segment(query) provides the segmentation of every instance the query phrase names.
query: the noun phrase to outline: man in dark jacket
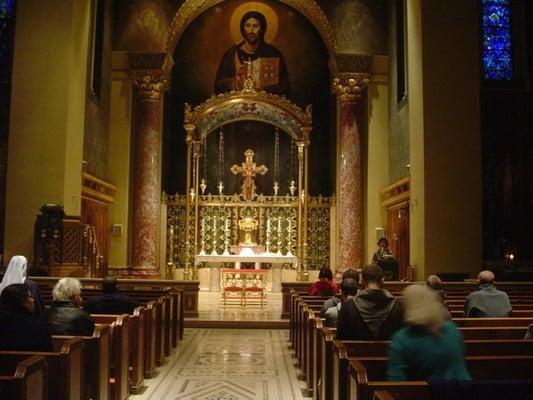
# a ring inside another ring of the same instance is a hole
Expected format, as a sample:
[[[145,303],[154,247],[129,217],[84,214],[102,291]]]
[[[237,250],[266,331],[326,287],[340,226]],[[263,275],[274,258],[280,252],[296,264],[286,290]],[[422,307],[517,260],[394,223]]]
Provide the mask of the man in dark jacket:
[[[92,336],[94,329],[94,323],[89,314],[80,308],[82,304],[83,300],[81,296],[81,284],[78,279],[67,277],[59,280],[54,287],[52,291],[53,301],[50,308],[45,314],[47,320],[51,331],[53,335]]]
[[[84,309],[91,314],[132,314],[134,310],[139,304],[137,301],[128,296],[118,294],[118,283],[116,278],[112,276],[105,276],[102,281],[102,289],[103,293],[102,295],[92,296],[85,301]]]
[[[377,265],[371,264],[366,266],[362,270],[362,283],[364,288],[354,297],[345,301],[339,311],[338,316],[336,338],[343,340],[388,340],[396,330],[400,328],[402,324],[402,309],[397,299],[389,292],[381,287],[383,280],[383,270]]]

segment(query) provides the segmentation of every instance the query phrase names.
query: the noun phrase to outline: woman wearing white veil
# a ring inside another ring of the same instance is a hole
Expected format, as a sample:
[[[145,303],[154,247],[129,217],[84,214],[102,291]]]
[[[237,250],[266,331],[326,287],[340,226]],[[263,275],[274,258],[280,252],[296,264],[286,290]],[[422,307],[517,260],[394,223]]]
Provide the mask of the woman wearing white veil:
[[[9,263],[0,285],[0,295],[6,286],[14,284],[21,284],[25,283],[29,288],[32,295],[35,301],[35,314],[39,315],[43,309],[43,300],[38,285],[33,281],[27,279],[27,259],[23,256],[18,255],[12,257]]]

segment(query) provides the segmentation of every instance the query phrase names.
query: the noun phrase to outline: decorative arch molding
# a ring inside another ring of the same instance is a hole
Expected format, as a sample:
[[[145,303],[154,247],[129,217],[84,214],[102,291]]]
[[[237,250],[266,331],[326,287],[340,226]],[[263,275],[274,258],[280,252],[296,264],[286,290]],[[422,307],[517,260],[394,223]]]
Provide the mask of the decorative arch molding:
[[[313,0],[276,0],[279,2],[287,5],[293,8],[303,15],[316,29],[326,47],[328,54],[328,62],[331,74],[335,73],[337,69],[337,64],[336,57],[337,47],[334,32],[327,18],[317,3]],[[164,51],[169,54],[173,54],[178,43],[188,26],[200,15],[212,7],[225,1],[226,0],[187,0],[177,11],[168,27],[165,37]],[[169,72],[172,67],[172,63],[165,61],[164,70]]]
[[[188,131],[195,131],[198,139],[203,139],[211,132],[220,127],[231,122],[248,120],[264,122],[275,126],[288,134],[296,141],[309,140],[307,136],[312,128],[312,116],[311,105],[304,111],[284,97],[269,93],[246,89],[238,92],[231,92],[214,96],[193,109],[189,104],[185,104],[185,111],[184,126],[189,127]]]

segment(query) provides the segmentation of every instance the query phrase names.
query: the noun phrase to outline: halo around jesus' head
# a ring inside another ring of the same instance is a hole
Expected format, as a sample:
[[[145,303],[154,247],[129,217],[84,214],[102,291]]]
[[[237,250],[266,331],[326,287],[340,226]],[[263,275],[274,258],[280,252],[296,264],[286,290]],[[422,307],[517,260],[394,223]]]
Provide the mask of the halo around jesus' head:
[[[232,38],[235,43],[240,43],[243,39],[240,28],[240,23],[243,16],[250,11],[256,11],[262,14],[266,19],[267,23],[267,27],[264,38],[267,43],[271,43],[276,37],[278,29],[278,18],[276,12],[271,7],[264,3],[255,1],[247,2],[235,8],[230,19],[230,26],[229,26]]]

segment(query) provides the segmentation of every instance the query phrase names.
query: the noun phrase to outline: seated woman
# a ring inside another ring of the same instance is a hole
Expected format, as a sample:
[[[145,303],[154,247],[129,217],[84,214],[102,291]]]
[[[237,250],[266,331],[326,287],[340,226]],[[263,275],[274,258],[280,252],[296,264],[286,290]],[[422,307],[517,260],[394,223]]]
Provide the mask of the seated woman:
[[[68,277],[60,279],[56,284],[52,291],[53,301],[50,308],[45,315],[52,333],[54,335],[92,336],[94,329],[94,323],[89,314],[80,308],[83,302],[81,295],[81,282],[77,279]]]
[[[0,295],[6,286],[14,284],[25,284],[28,286],[34,300],[35,305],[34,310],[35,308],[34,314],[40,315],[44,309],[42,297],[38,286],[36,282],[27,279],[27,259],[23,256],[18,255],[12,257],[7,267],[6,271],[0,284]]]
[[[464,357],[464,342],[461,334],[453,322],[444,319],[443,305],[437,293],[422,285],[412,285],[403,290],[403,297],[405,309],[405,316],[404,321],[407,326],[396,332],[389,347],[389,362],[387,370],[387,378],[394,381],[417,380],[471,380],[470,376],[466,368]]]
[[[389,247],[388,240],[384,237],[383,237],[379,239],[378,244],[378,250],[373,254],[372,263],[378,264],[378,265],[383,262],[387,261],[391,259],[394,259],[394,255],[390,252]]]
[[[47,323],[34,314],[35,308],[35,302],[31,294],[29,286],[25,284],[13,284],[4,288],[0,296],[0,350],[6,350],[29,351],[53,351],[53,347],[50,333]]]
[[[331,296],[340,293],[340,289],[337,283],[333,281],[333,274],[330,268],[326,266],[322,266],[319,272],[318,281],[315,282],[309,287],[308,292],[309,295],[324,296]]]

